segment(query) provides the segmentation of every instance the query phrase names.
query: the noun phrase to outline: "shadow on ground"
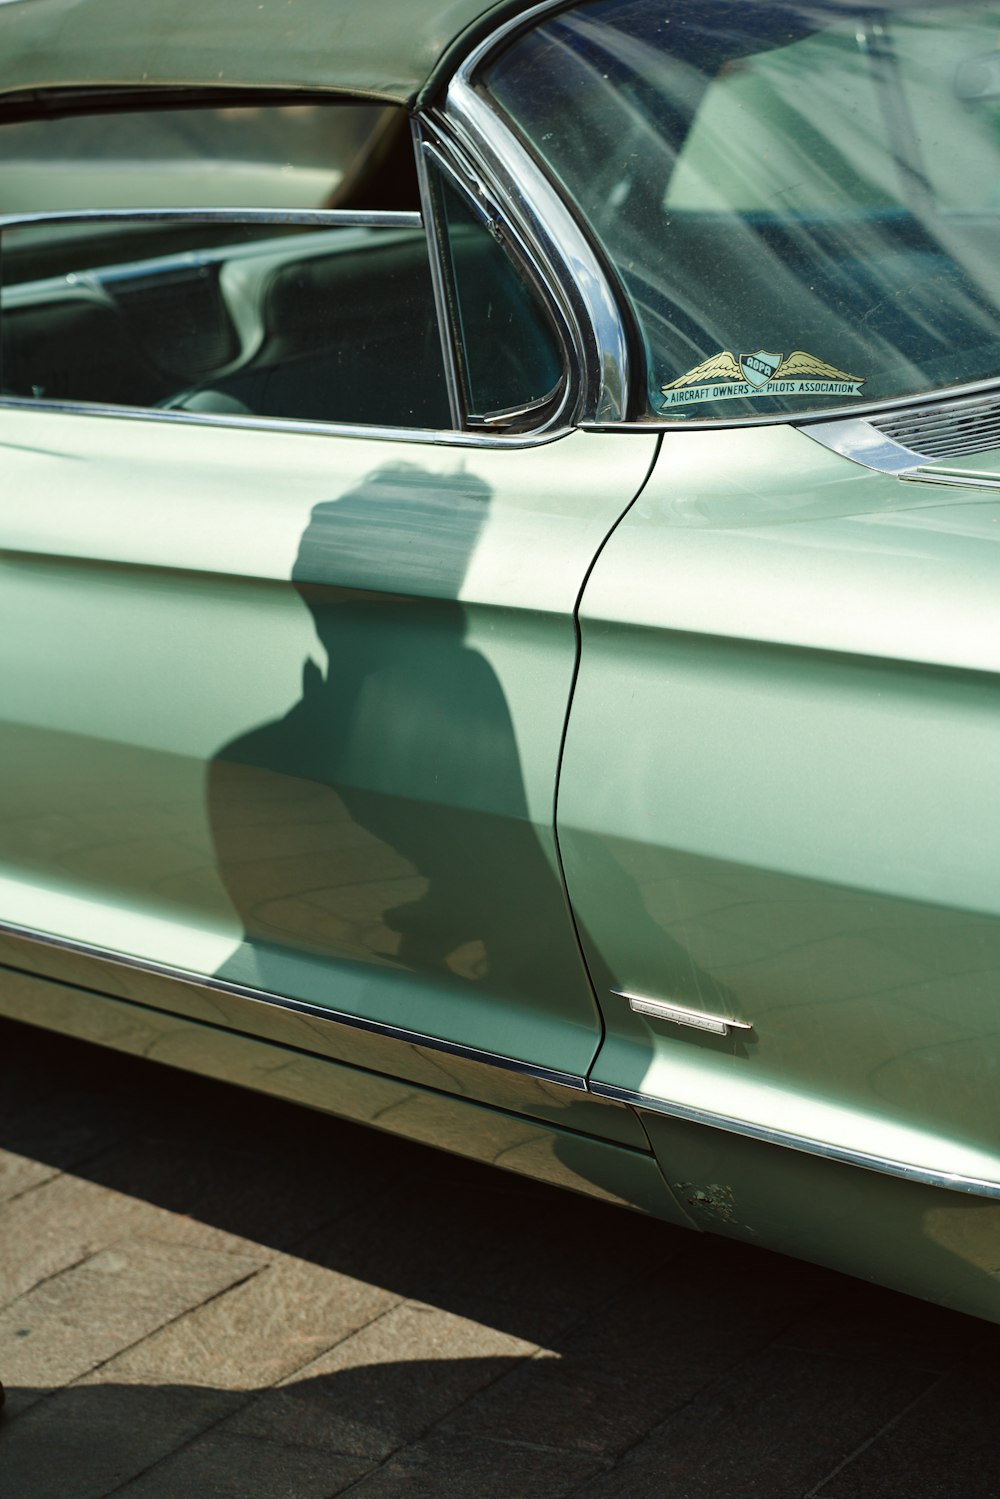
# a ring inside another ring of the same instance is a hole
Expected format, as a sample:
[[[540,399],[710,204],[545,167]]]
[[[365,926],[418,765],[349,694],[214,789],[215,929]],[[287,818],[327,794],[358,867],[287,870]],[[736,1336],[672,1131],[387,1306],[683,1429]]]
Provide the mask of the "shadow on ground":
[[[349,1490],[361,1496],[514,1496],[672,1496],[972,1499],[1000,1494],[997,1329],[773,1254],[690,1234],[320,1115],[0,1021],[0,1283],[0,1373],[8,1382],[11,1413],[0,1434],[0,1488],[13,1499],[87,1499],[102,1495],[320,1499]],[[86,1354],[85,1298],[56,1299],[60,1281],[137,1241],[177,1246],[236,1267],[221,1292],[202,1294],[137,1338],[119,1301],[99,1320],[123,1325],[118,1345]],[[16,1378],[35,1339],[34,1366],[52,1377]],[[293,1288],[268,1301],[267,1284]],[[84,1349],[70,1368],[65,1349]]]

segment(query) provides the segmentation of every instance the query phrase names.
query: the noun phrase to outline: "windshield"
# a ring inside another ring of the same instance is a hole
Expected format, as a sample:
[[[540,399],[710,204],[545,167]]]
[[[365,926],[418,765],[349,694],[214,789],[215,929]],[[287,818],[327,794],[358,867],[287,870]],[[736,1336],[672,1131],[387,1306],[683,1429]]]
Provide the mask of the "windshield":
[[[1000,6],[923,4],[908,0],[884,7],[727,0],[595,0],[549,18],[490,61],[482,83],[576,203],[621,281],[646,356],[645,414],[668,419],[733,418],[844,407],[1000,377]]]

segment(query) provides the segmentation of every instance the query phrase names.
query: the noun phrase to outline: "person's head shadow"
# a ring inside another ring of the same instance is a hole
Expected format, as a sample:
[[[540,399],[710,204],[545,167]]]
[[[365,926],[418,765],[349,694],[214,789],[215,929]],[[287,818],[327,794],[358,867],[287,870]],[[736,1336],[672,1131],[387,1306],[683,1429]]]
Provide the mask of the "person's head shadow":
[[[488,515],[493,490],[483,479],[461,467],[451,474],[434,473],[410,461],[398,461],[373,470],[351,491],[315,506],[299,547],[291,577],[306,599],[309,586],[381,593],[404,591],[387,584],[387,579],[399,578],[410,596],[423,596],[445,602],[458,600],[467,569]]]

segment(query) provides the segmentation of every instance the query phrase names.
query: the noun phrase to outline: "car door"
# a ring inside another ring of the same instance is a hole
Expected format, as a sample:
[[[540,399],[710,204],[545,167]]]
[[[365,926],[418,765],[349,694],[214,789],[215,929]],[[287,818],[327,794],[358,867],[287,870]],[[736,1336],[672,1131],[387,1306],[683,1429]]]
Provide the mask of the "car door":
[[[540,1114],[573,1111],[578,1127],[640,1143],[630,1112],[582,1093],[601,1026],[566,902],[552,823],[555,780],[577,650],[574,606],[592,557],[649,472],[655,438],[573,432],[565,413],[576,386],[554,314],[483,226],[481,210],[453,179],[451,219],[440,230],[454,263],[440,272],[462,316],[464,396],[448,380],[423,220],[418,212],[89,215],[8,224],[1,244],[5,268],[0,516],[0,911],[3,961]],[[525,359],[513,360],[477,409],[470,398],[476,330],[514,348],[521,318],[556,372],[553,388],[535,389]],[[490,327],[475,297],[488,282]]]

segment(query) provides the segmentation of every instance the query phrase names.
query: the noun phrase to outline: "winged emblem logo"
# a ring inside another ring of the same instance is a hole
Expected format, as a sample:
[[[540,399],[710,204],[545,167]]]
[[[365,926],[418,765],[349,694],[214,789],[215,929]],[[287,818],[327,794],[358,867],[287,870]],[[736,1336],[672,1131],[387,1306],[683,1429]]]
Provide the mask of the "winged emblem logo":
[[[773,377],[780,366],[782,357],[780,353],[771,353],[760,349],[751,354],[741,354],[739,360],[740,368],[745,379],[758,388],[764,385]]]
[[[786,355],[759,349],[752,353],[735,356],[731,351],[723,351],[709,358],[677,379],[661,387],[664,409],[700,401],[780,395],[849,395],[858,393],[866,379],[847,372],[802,350],[796,350]]]

